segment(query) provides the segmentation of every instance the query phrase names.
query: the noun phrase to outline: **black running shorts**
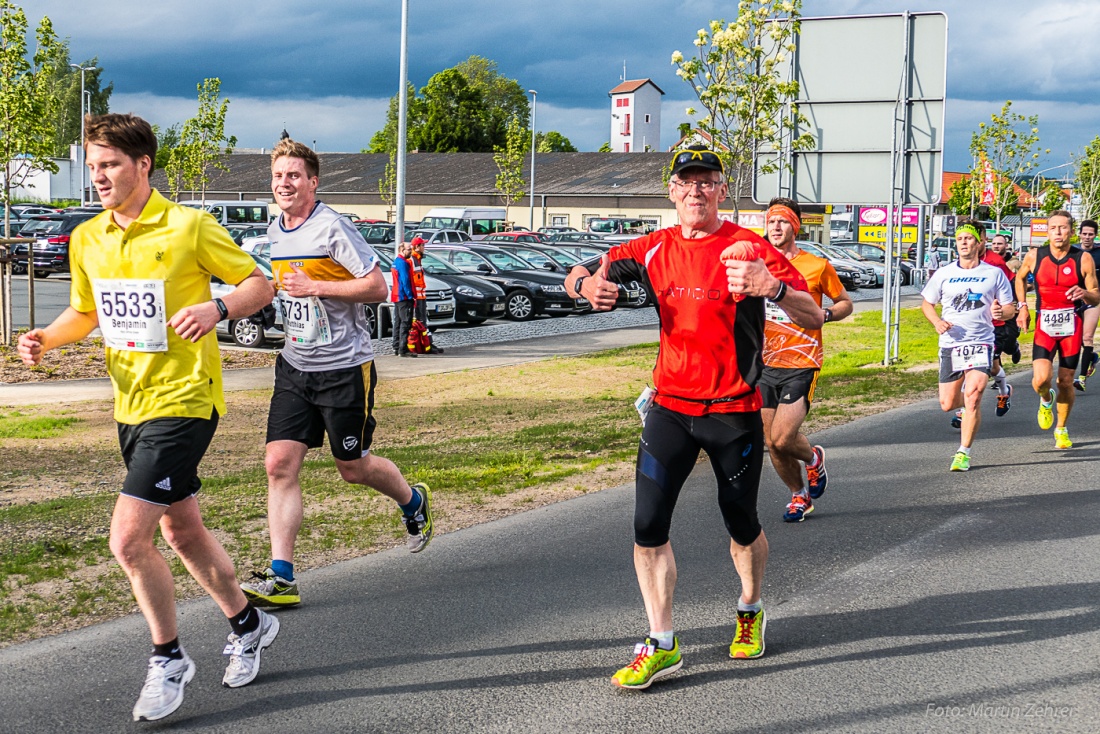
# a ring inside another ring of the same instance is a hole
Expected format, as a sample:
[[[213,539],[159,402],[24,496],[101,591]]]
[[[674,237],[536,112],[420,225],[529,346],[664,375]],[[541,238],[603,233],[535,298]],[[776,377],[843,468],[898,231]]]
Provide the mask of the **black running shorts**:
[[[739,545],[746,546],[754,542],[761,532],[757,511],[757,500],[762,463],[764,440],[760,412],[713,414],[695,418],[654,404],[647,414],[637,458],[634,528],[636,544],[643,547],[659,547],[668,542],[673,511],[681,489],[695,465],[700,449],[708,453],[717,481],[719,507],[731,538]]]
[[[197,469],[212,439],[218,425],[218,415],[215,410],[209,419],[191,418],[158,418],[134,425],[118,424],[119,442],[127,473],[120,493],[149,503],[166,506],[185,500],[196,494],[201,487]]]
[[[1004,324],[994,327],[994,359],[999,359],[1002,354],[1007,354],[1011,356],[1019,347],[1018,340],[1020,333],[1019,327],[1013,320],[1008,320]]]
[[[769,367],[765,366],[757,383],[765,409],[774,409],[781,404],[794,404],[805,398],[808,411],[812,402],[820,370],[810,368],[802,369]]]
[[[376,423],[372,413],[377,377],[373,361],[349,368],[316,372],[307,372],[295,369],[280,354],[275,367],[275,383],[269,411],[266,442],[288,440],[303,443],[310,448],[320,448],[327,432],[332,454],[337,460],[354,461],[368,454]]]

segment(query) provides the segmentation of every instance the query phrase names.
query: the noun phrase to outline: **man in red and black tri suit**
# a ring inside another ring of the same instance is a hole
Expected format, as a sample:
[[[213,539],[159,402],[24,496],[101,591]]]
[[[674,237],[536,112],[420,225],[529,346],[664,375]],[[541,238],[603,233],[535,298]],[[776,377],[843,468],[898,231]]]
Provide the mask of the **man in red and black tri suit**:
[[[1038,422],[1041,429],[1048,430],[1054,424],[1053,405],[1057,401],[1056,449],[1072,448],[1066,424],[1074,402],[1073,380],[1082,344],[1083,325],[1080,310],[1085,304],[1096,306],[1100,301],[1094,261],[1091,254],[1070,245],[1074,227],[1072,217],[1068,212],[1060,210],[1048,216],[1048,245],[1031,249],[1025,257],[1016,278],[1015,289],[1020,311],[1016,320],[1021,329],[1026,329],[1028,321],[1025,282],[1029,273],[1033,273],[1036,287],[1036,312],[1033,351],[1033,387],[1040,398]],[[1057,354],[1059,358],[1057,392],[1051,388],[1053,358]]]
[[[680,649],[673,630],[672,603],[677,569],[668,536],[676,500],[702,449],[710,456],[718,486],[719,507],[731,538],[731,555],[742,585],[731,657],[748,658],[763,655],[765,618],[760,596],[768,548],[756,511],[764,443],[760,412],[762,403],[756,383],[761,373],[766,298],[772,300],[800,326],[817,330],[823,324],[823,313],[808,293],[804,279],[784,256],[759,235],[718,218],[718,206],[728,193],[719,156],[700,146],[676,153],[667,190],[678,212],[679,224],[612,248],[602,259],[574,267],[565,283],[570,296],[587,298],[595,310],[610,310],[617,297],[616,283],[640,281],[655,294],[660,317],[660,347],[654,372],[655,403],[646,415],[637,461],[634,563],[650,626],[650,636],[635,648],[635,661],[617,672],[611,681],[622,688],[644,688],[681,667]]]

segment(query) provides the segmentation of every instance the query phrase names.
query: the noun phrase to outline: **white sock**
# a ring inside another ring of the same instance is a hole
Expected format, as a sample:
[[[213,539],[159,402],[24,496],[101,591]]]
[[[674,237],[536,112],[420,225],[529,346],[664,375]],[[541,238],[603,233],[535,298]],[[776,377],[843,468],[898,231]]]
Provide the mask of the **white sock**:
[[[657,645],[660,649],[669,650],[673,649],[675,636],[673,631],[672,630],[665,632],[650,632],[649,636]]]
[[[958,450],[958,453],[962,453],[968,456],[970,455],[970,449],[969,447],[961,446],[961,444]]]
[[[1006,382],[1006,374],[1002,366],[999,372],[1000,373],[994,376],[994,382],[1000,394],[1007,394],[1008,390]]]
[[[755,613],[759,612],[762,608],[762,599],[758,600],[756,603],[750,604],[739,598],[737,607],[739,611],[747,611]]]

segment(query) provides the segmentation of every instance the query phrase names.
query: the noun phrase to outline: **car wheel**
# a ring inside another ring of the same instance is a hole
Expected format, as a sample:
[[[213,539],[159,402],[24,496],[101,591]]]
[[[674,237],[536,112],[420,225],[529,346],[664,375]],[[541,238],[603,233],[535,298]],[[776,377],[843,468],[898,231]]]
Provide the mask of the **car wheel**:
[[[38,279],[45,279],[49,277],[50,271],[36,270],[34,273],[34,277]]]
[[[228,324],[228,328],[230,335],[235,343],[239,346],[249,348],[254,348],[264,346],[265,340],[262,326],[246,318],[232,321]]]
[[[13,274],[18,275],[22,275],[27,273],[27,268],[25,264],[12,262],[12,270]]]
[[[506,313],[509,318],[516,321],[526,321],[534,318],[534,304],[531,295],[525,291],[517,290],[508,295],[506,302]]]
[[[381,336],[378,332],[378,319],[376,311],[370,305],[364,305],[363,308],[368,327],[368,332],[372,338],[381,338]]]
[[[634,305],[639,308],[647,306],[650,302],[648,289],[645,286],[641,286],[639,290],[639,295]]]

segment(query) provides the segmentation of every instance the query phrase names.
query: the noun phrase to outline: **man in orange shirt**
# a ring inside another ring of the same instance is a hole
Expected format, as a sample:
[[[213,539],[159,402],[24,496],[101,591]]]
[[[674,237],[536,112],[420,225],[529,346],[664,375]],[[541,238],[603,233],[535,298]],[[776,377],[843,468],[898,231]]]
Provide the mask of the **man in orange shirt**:
[[[766,305],[763,355],[764,369],[758,384],[763,400],[762,419],[769,456],[778,475],[792,492],[792,499],[783,517],[785,522],[801,522],[813,509],[813,501],[824,493],[827,483],[823,447],[811,445],[800,429],[809,411],[823,358],[821,329],[804,329],[796,325],[784,312],[769,301]],[[805,278],[811,295],[820,308],[824,294],[834,303],[823,310],[825,323],[842,319],[853,313],[853,304],[830,262],[799,249],[795,239],[800,229],[801,207],[791,199],[778,197],[770,202],[766,217],[767,238]],[[806,463],[807,485],[803,484],[800,462]]]

